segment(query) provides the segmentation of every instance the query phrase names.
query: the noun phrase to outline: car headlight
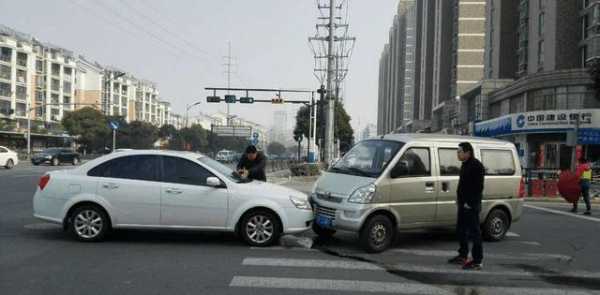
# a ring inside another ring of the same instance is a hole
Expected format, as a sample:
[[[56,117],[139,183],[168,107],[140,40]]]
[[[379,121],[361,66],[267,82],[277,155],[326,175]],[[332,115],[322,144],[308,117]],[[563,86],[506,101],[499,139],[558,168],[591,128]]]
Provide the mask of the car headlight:
[[[294,196],[290,196],[289,198],[292,203],[296,208],[306,210],[312,210],[310,205],[308,201],[306,199]]]
[[[53,157],[51,155],[47,155],[46,154],[45,159],[50,159]]]
[[[376,192],[376,188],[375,184],[369,184],[369,185],[361,187],[355,190],[348,199],[348,202],[355,203],[359,203],[363,204],[370,203],[374,197]]]

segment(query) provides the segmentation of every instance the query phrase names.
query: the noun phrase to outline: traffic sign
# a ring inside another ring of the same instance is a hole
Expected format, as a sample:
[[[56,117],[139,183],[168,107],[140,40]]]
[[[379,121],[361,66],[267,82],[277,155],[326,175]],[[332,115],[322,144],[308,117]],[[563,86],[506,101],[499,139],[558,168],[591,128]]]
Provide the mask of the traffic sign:
[[[119,127],[119,123],[116,121],[110,121],[109,123],[109,127],[113,130],[117,130]]]
[[[254,132],[252,135],[252,136],[254,139],[258,139],[259,137],[259,133],[258,132]]]
[[[254,103],[254,98],[252,97],[240,97],[239,100],[240,103],[245,103],[250,104]]]
[[[243,137],[247,138],[250,136],[252,132],[252,128],[248,126],[212,126],[212,132],[216,134],[217,136],[232,137]]]
[[[256,138],[252,138],[254,139],[250,139],[252,140],[250,141],[252,145],[256,146],[258,143],[258,139]]]

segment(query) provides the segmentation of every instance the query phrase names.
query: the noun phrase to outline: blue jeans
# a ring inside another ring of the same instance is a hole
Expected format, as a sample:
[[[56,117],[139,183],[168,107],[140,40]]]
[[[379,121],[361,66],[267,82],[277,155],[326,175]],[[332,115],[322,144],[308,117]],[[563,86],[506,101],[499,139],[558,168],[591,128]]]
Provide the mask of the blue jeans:
[[[582,179],[580,182],[581,189],[582,193],[582,196],[586,205],[587,212],[591,210],[591,203],[589,191],[590,189],[590,181],[586,179]],[[578,202],[577,202],[575,203],[574,204],[574,209],[577,209]]]

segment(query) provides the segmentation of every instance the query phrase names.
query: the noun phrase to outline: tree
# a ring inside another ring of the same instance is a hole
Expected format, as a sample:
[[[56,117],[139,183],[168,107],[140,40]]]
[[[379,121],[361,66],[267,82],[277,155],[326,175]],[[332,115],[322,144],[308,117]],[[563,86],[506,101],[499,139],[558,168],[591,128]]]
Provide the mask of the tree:
[[[147,122],[137,121],[133,121],[121,130],[121,136],[119,137],[120,141],[118,143],[119,147],[139,149],[148,149],[153,148],[153,144],[159,139],[158,132],[159,134],[158,128],[151,124]]]
[[[344,105],[336,100],[335,115],[334,119],[335,123],[334,135],[335,139],[340,141],[340,148],[342,152],[346,152],[352,145],[354,141],[353,129],[350,124],[351,119],[345,110]],[[309,108],[305,106],[298,110],[296,118],[296,125],[293,133],[301,132],[307,139],[309,134]],[[325,125],[324,121],[325,115],[325,109],[321,102],[318,107],[317,118],[317,145],[319,145],[319,139],[324,139],[325,131]]]
[[[285,146],[282,144],[278,142],[273,142],[268,145],[267,150],[268,154],[278,155],[282,155],[285,154],[286,150]]]
[[[206,130],[200,125],[195,124],[188,128],[183,128],[174,134],[171,138],[169,142],[169,148],[176,150],[185,150],[206,152],[208,149],[208,135]]]
[[[72,112],[65,113],[62,120],[62,124],[67,132],[72,136],[76,137],[76,142],[89,152],[98,151],[102,151],[110,135],[110,129],[109,129],[106,117],[99,111],[90,107],[86,107]]]
[[[168,124],[166,124],[159,128],[158,136],[163,139],[170,138],[174,137],[178,132],[176,128],[172,125]]]

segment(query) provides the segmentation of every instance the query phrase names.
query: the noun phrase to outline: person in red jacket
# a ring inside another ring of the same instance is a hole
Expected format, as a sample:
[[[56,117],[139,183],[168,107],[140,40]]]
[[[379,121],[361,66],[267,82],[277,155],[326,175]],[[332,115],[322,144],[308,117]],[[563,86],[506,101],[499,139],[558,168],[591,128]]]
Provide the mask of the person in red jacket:
[[[581,194],[583,198],[586,205],[587,210],[583,213],[586,215],[591,215],[591,206],[590,195],[589,193],[591,180],[592,176],[592,172],[591,167],[588,162],[585,158],[581,158],[576,168],[576,175],[578,176],[581,189]],[[575,213],[577,212],[577,207],[579,201],[579,197],[578,200],[573,203],[573,207],[571,211]]]

